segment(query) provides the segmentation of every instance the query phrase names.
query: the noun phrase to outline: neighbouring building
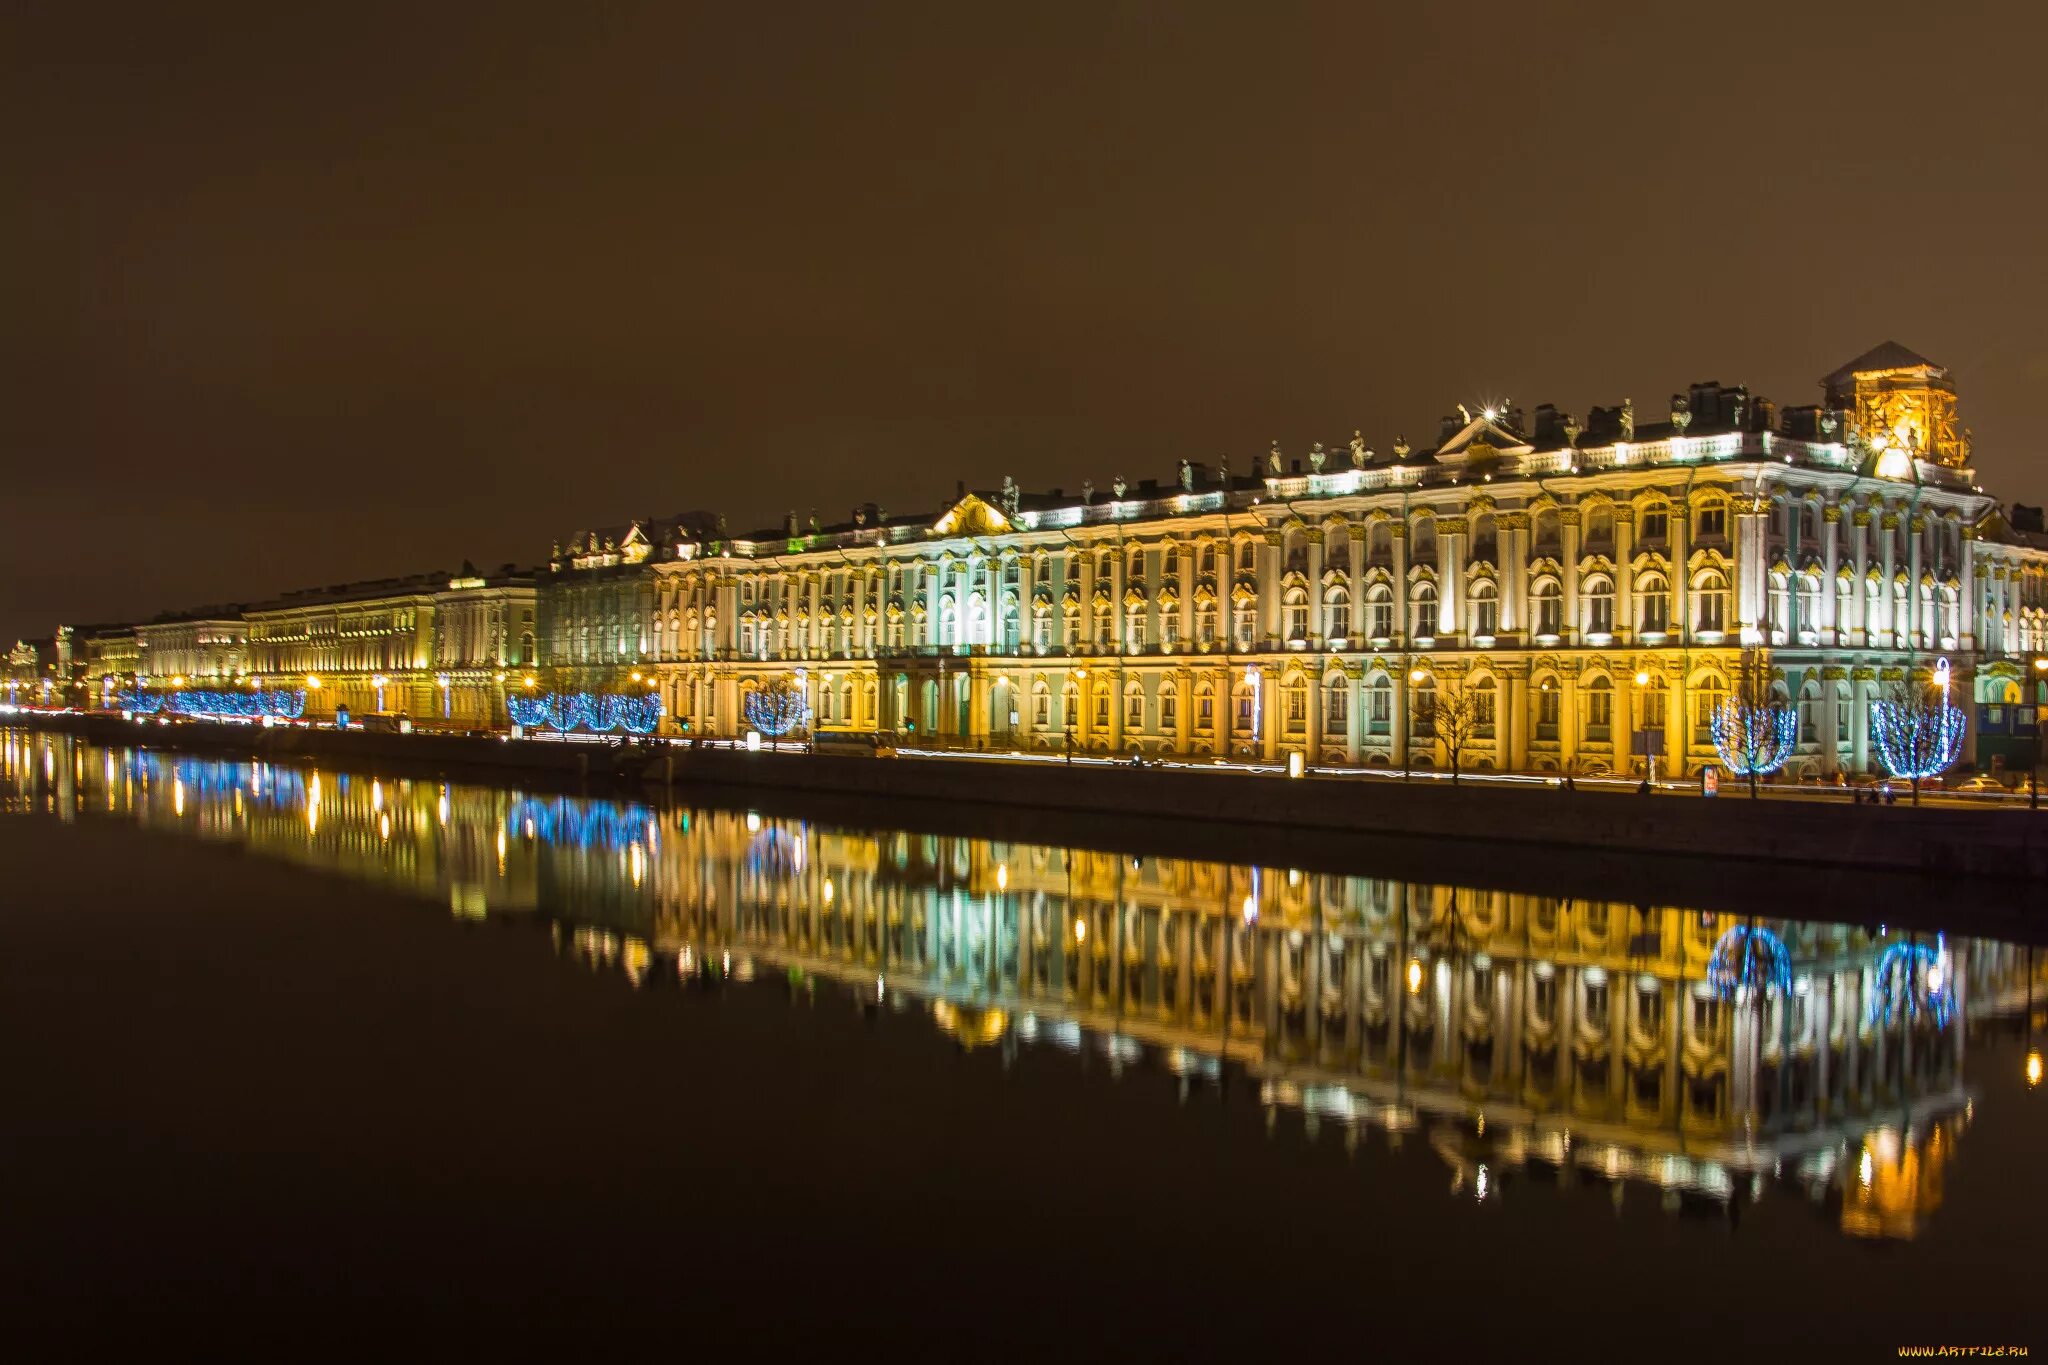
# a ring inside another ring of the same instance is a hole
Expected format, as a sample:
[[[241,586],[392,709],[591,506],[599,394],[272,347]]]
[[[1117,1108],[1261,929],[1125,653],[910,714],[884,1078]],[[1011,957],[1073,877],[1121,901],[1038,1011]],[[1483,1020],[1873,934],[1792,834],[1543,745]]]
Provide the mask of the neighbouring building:
[[[329,719],[344,707],[357,716],[384,712],[420,722],[475,728],[504,723],[506,690],[531,655],[534,624],[533,576],[508,566],[486,577],[465,564],[465,572],[452,576],[444,572],[302,590],[247,609],[250,672],[264,685],[307,689],[306,715]]]
[[[241,605],[206,607],[187,612],[167,613],[135,628],[140,656],[137,673],[144,682],[159,688],[217,689],[237,685],[248,668],[248,628]]]

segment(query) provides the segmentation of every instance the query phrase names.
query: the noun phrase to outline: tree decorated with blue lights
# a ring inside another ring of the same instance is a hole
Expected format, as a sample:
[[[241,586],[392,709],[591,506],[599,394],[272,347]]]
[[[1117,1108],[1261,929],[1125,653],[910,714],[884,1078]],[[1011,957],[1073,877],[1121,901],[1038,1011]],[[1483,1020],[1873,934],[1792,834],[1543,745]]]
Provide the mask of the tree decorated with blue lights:
[[[1939,935],[1933,947],[1914,940],[1888,945],[1878,957],[1867,1015],[1868,1023],[1889,1025],[1897,1017],[1914,1023],[1927,1017],[1937,1029],[1946,1027],[1955,1012],[1955,999],[1943,937]]]
[[[1735,690],[1715,708],[1710,719],[1712,736],[1721,763],[1732,775],[1746,779],[1753,800],[1757,797],[1759,778],[1779,771],[1796,750],[1798,730],[1797,713],[1789,701],[1776,693],[1769,667],[1758,650],[1746,651]]]
[[[146,692],[138,685],[114,695],[112,709],[136,715],[154,715],[163,707],[164,699],[161,695]]]
[[[1872,740],[1880,760],[1892,775],[1910,781],[1913,801],[1917,805],[1921,782],[1945,773],[1960,756],[1966,728],[1965,712],[1950,703],[1950,666],[1945,657],[1937,662],[1930,685],[1916,681],[1894,687],[1891,695],[1873,702],[1870,717]]]
[[[1728,929],[1717,941],[1708,964],[1707,975],[1710,988],[1723,1000],[1733,1000],[1745,992],[1753,994],[1766,990],[1789,991],[1791,983],[1790,951],[1778,934],[1751,921]]]
[[[580,728],[598,734],[619,730],[636,735],[649,735],[658,727],[664,708],[657,693],[570,693],[552,692],[538,696],[517,696],[509,698],[506,706],[513,721],[524,729],[551,729],[563,734]]]
[[[164,704],[173,714],[198,719],[293,720],[303,715],[306,697],[305,689],[259,689],[244,691],[181,690],[172,693]]]
[[[783,679],[748,692],[743,699],[742,710],[747,722],[766,737],[779,738],[807,727],[810,716],[810,709],[801,683]]]

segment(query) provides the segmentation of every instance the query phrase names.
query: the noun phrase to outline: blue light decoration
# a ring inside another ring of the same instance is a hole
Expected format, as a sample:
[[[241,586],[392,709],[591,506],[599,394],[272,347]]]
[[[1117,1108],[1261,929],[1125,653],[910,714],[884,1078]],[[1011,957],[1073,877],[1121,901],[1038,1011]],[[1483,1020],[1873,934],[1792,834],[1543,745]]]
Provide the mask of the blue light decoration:
[[[1945,689],[1941,701],[1879,700],[1871,704],[1871,735],[1880,760],[1894,776],[1916,782],[1937,777],[1951,767],[1960,755],[1967,723],[1963,710],[1947,703]]]
[[[1916,804],[1921,780],[1936,777],[1953,765],[1960,754],[1966,726],[1965,713],[1949,703],[1951,668],[1948,658],[1939,658],[1933,671],[1933,689],[1924,693],[1909,689],[1903,699],[1876,700],[1871,707],[1872,737],[1881,760],[1893,775],[1912,781]]]
[[[665,711],[658,694],[584,693],[569,694],[556,692],[537,697],[514,696],[508,700],[508,710],[514,722],[527,729],[552,729],[564,733],[581,728],[598,734],[620,729],[636,735],[652,734]]]
[[[622,850],[636,845],[651,846],[656,842],[654,812],[648,806],[636,804],[614,805],[567,798],[523,798],[511,804],[506,817],[507,833],[522,837],[531,837],[549,844],[570,846],[585,850],[595,849]]]
[[[1939,936],[1935,947],[1914,942],[1891,944],[1879,955],[1867,1015],[1869,1024],[1891,1024],[1897,1016],[1913,1022],[1924,1016],[1930,1017],[1936,1028],[1945,1028],[1954,1015],[1955,998],[1945,959],[1944,942]]]
[[[765,736],[777,738],[808,726],[811,712],[802,690],[785,682],[777,682],[745,694],[742,710],[749,724]]]
[[[1759,702],[1729,698],[1716,707],[1710,719],[1712,738],[1722,765],[1735,777],[1752,779],[1778,772],[1797,749],[1798,717],[1791,707],[1773,701]]]
[[[194,718],[259,720],[265,718],[291,720],[299,718],[303,713],[306,693],[303,689],[256,690],[243,692],[196,690],[174,692],[164,703],[173,714]]]
[[[165,699],[160,695],[146,692],[138,687],[132,687],[114,695],[110,709],[137,715],[153,715],[160,711]]]
[[[1783,940],[1773,931],[1749,923],[1728,929],[1717,941],[1706,969],[1709,986],[1721,1000],[1733,999],[1739,991],[1769,989],[1783,993],[1791,988],[1790,952]]]

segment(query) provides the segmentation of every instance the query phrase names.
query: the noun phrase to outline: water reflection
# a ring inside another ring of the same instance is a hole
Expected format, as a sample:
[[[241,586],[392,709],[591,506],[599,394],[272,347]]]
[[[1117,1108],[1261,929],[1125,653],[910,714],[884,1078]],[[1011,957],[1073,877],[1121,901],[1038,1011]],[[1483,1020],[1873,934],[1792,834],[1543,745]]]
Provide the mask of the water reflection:
[[[544,915],[563,951],[639,986],[778,979],[803,994],[838,993],[862,1009],[918,1010],[965,1048],[1084,1050],[1115,1074],[1157,1067],[1187,1096],[1245,1078],[1274,1123],[1291,1114],[1313,1135],[1334,1126],[1348,1149],[1416,1138],[1442,1159],[1456,1198],[1496,1200],[1509,1179],[1609,1182],[1616,1198],[1648,1186],[1667,1208],[1730,1215],[1774,1188],[1800,1191],[1855,1237],[1914,1237],[1940,1205],[1945,1171],[1973,1115],[1963,1071],[1968,1023],[2032,1008],[2035,955],[2012,944],[1445,886],[904,832],[836,828],[742,811],[674,808],[117,750],[10,732],[0,736],[0,800],[9,811],[109,816],[220,840],[436,898],[459,916]]]

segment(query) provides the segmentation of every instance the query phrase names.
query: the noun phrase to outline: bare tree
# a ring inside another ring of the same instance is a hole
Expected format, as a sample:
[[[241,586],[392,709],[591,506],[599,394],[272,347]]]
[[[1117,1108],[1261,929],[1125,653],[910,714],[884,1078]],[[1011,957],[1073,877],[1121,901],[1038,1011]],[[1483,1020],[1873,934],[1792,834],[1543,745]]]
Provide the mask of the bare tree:
[[[1795,751],[1797,742],[1797,715],[1793,707],[1776,693],[1773,673],[1761,651],[1753,648],[1745,650],[1732,694],[1718,705],[1710,720],[1714,741],[1723,765],[1733,774],[1746,779],[1753,799],[1757,798],[1759,777],[1777,772]]]
[[[1417,697],[1418,717],[1423,731],[1445,749],[1454,785],[1459,781],[1465,752],[1475,739],[1481,718],[1477,694],[1454,682],[1425,690]]]
[[[1945,660],[1932,681],[1921,678],[1888,684],[1871,709],[1872,738],[1881,762],[1893,776],[1908,780],[1913,804],[1917,806],[1923,781],[1938,778],[1959,759],[1966,728],[1965,712],[1950,703]]]

